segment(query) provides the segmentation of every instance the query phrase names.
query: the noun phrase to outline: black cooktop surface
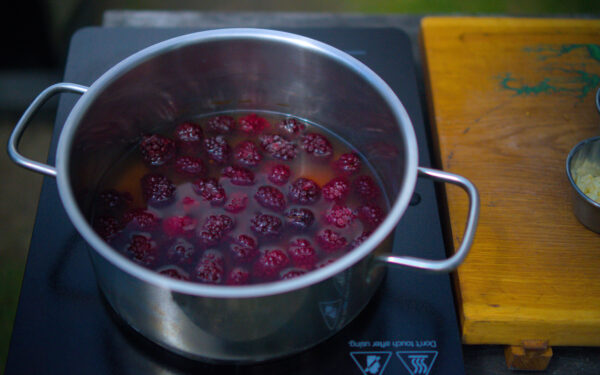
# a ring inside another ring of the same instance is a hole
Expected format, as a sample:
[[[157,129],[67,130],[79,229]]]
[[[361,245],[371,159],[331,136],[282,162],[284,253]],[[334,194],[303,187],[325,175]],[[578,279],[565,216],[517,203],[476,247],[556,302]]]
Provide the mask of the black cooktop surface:
[[[368,375],[391,374],[464,374],[459,333],[449,276],[406,269],[389,271],[380,289],[365,310],[349,325],[330,339],[310,350],[284,359],[252,366],[214,365],[191,361],[170,353],[143,338],[123,323],[112,311],[97,288],[86,244],[70,222],[61,204],[54,178],[45,178],[42,190],[6,367],[6,374],[171,374],[206,373],[233,374],[361,374]],[[430,158],[409,40],[402,31],[394,29],[314,29],[286,30],[316,39],[346,51],[369,66],[389,84],[404,104],[413,122],[418,140],[420,166],[430,166]],[[72,39],[65,72],[65,81],[88,86],[113,65],[140,49],[160,41],[196,30],[186,29],[151,29],[87,28],[76,33]],[[443,259],[445,251],[433,182],[419,179],[413,199],[398,227],[394,253]],[[51,165],[61,127],[77,99],[76,95],[64,94],[60,101],[49,159]],[[336,319],[334,300],[331,306],[323,306],[324,319]]]

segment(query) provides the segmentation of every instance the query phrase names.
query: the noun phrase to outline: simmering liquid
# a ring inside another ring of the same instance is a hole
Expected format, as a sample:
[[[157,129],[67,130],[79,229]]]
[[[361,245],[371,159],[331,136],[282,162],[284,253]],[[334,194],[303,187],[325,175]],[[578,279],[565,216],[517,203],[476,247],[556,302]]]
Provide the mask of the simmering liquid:
[[[133,261],[169,277],[200,283],[238,285],[269,282],[296,277],[333,262],[366,239],[387,214],[387,206],[375,175],[361,155],[338,137],[313,124],[289,116],[270,113],[237,111],[182,121],[155,134],[146,134],[103,178],[94,201],[92,224],[99,235],[115,249]]]

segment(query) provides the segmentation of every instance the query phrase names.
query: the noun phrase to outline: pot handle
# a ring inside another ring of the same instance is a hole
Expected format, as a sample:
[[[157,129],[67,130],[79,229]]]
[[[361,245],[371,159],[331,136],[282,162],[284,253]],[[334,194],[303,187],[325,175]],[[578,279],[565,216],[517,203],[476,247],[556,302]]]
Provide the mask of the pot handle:
[[[439,260],[435,260],[425,259],[407,256],[396,256],[389,254],[382,254],[375,257],[376,264],[396,267],[405,266],[437,272],[447,272],[456,269],[465,259],[471,247],[477,226],[479,213],[479,195],[475,186],[467,179],[459,175],[443,171],[421,167],[418,170],[419,175],[433,180],[450,183],[458,186],[467,192],[470,201],[467,222],[462,241],[456,253],[447,259]]]
[[[30,120],[44,103],[53,96],[58,93],[65,92],[69,92],[79,94],[85,94],[88,88],[77,84],[69,83],[57,83],[45,89],[36,97],[25,111],[11,133],[8,144],[8,154],[15,163],[27,169],[47,175],[52,177],[56,177],[56,169],[52,166],[32,160],[22,155],[18,151],[18,146],[23,133],[29,124]]]

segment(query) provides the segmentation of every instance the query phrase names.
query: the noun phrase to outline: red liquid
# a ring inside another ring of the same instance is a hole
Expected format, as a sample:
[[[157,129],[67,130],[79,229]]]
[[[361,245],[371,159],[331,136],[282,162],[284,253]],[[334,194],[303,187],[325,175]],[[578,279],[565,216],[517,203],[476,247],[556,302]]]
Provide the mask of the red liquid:
[[[221,114],[221,119],[210,117],[194,119],[185,125],[176,124],[159,135],[145,135],[137,146],[105,175],[96,200],[92,222],[97,231],[112,247],[137,263],[171,277],[202,283],[237,285],[267,282],[299,276],[330,263],[355,247],[371,233],[387,213],[387,207],[375,177],[362,158],[345,143],[314,125],[281,115],[233,112]]]

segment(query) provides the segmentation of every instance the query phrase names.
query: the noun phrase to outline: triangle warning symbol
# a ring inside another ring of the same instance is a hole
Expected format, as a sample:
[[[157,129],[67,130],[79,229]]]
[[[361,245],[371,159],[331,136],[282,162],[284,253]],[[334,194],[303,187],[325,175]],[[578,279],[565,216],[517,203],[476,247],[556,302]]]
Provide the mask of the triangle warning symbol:
[[[377,351],[373,352],[351,352],[350,355],[362,373],[364,375],[379,375],[383,374],[386,367],[391,356],[392,352]]]
[[[438,353],[437,351],[400,351],[395,353],[396,354],[410,374],[411,375],[428,375],[437,357]]]

